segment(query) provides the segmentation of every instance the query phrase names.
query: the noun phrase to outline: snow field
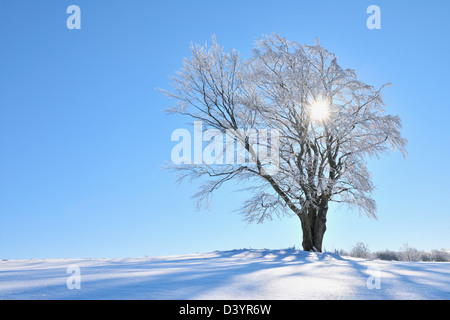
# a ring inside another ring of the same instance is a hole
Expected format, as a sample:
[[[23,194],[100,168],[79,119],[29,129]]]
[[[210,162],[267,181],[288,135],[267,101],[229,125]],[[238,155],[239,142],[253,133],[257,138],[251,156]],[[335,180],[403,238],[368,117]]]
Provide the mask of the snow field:
[[[192,300],[213,299],[362,299],[450,299],[450,263],[398,262],[349,258],[326,253],[316,253],[293,250],[249,250],[245,249],[173,256],[118,259],[79,259],[15,260],[0,261],[0,299],[188,299]],[[70,285],[74,276],[69,267],[79,267],[79,289]]]

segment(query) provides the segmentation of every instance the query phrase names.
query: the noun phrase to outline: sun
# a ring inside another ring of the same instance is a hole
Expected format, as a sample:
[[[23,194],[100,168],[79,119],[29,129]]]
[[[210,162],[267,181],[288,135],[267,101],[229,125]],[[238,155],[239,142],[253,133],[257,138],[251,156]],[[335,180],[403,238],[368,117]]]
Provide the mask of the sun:
[[[310,114],[312,119],[318,122],[320,122],[324,121],[329,118],[330,114],[330,106],[328,102],[324,100],[320,99],[315,99],[310,105]]]

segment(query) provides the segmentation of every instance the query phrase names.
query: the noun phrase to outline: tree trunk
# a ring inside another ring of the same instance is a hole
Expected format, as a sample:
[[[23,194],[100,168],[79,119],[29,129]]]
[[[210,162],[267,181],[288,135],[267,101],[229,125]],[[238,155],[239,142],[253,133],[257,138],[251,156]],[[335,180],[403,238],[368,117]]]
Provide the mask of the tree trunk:
[[[309,209],[306,213],[299,215],[301,223],[303,234],[303,238],[302,245],[304,251],[315,251],[322,252],[322,245],[324,234],[326,230],[326,216],[328,208],[327,204],[324,206],[320,206],[318,209],[314,208]]]

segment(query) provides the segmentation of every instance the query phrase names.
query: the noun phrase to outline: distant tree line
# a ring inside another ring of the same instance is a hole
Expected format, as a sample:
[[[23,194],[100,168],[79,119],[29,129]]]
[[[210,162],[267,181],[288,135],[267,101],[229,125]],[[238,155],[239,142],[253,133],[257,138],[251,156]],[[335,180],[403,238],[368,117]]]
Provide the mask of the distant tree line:
[[[396,261],[413,261],[436,262],[450,262],[450,250],[443,249],[439,250],[422,251],[411,247],[406,243],[397,251],[387,250],[371,252],[366,244],[360,242],[355,245],[352,248],[349,252],[344,250],[336,250],[336,253],[342,256],[347,256],[368,259],[374,259]]]

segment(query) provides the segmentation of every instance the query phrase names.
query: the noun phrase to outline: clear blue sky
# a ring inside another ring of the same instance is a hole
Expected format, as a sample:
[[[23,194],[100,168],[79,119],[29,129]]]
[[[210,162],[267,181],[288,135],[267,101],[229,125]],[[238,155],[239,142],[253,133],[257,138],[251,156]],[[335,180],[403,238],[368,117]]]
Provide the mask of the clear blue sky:
[[[192,129],[184,119],[166,115],[163,110],[170,102],[154,88],[169,88],[168,76],[181,67],[182,58],[189,55],[190,42],[203,43],[216,34],[218,41],[228,49],[235,48],[248,57],[256,37],[274,32],[301,43],[311,44],[318,36],[322,45],[337,55],[342,66],[355,69],[362,80],[376,86],[390,81],[394,85],[384,91],[388,113],[399,115],[403,119],[405,137],[409,140],[409,155],[405,161],[398,152],[368,162],[377,188],[374,197],[378,205],[378,220],[369,219],[345,208],[331,208],[324,243],[326,249],[349,249],[357,242],[365,242],[371,250],[397,249],[405,242],[419,249],[450,248],[449,170],[450,62],[450,2],[442,0],[426,1],[263,1],[136,1],[107,1],[77,0],[31,1],[1,0],[0,5],[0,258],[10,259],[84,257],[128,257],[202,252],[240,248],[269,248],[302,247],[299,218],[276,220],[260,225],[249,225],[235,212],[245,195],[230,185],[215,195],[210,211],[197,211],[191,198],[196,184],[175,185],[173,175],[160,169],[176,143],[170,141],[171,132],[178,128]],[[67,7],[73,3],[81,8],[81,30],[70,30],[66,28]],[[370,30],[366,28],[367,6],[377,4],[381,9],[381,30]]]

